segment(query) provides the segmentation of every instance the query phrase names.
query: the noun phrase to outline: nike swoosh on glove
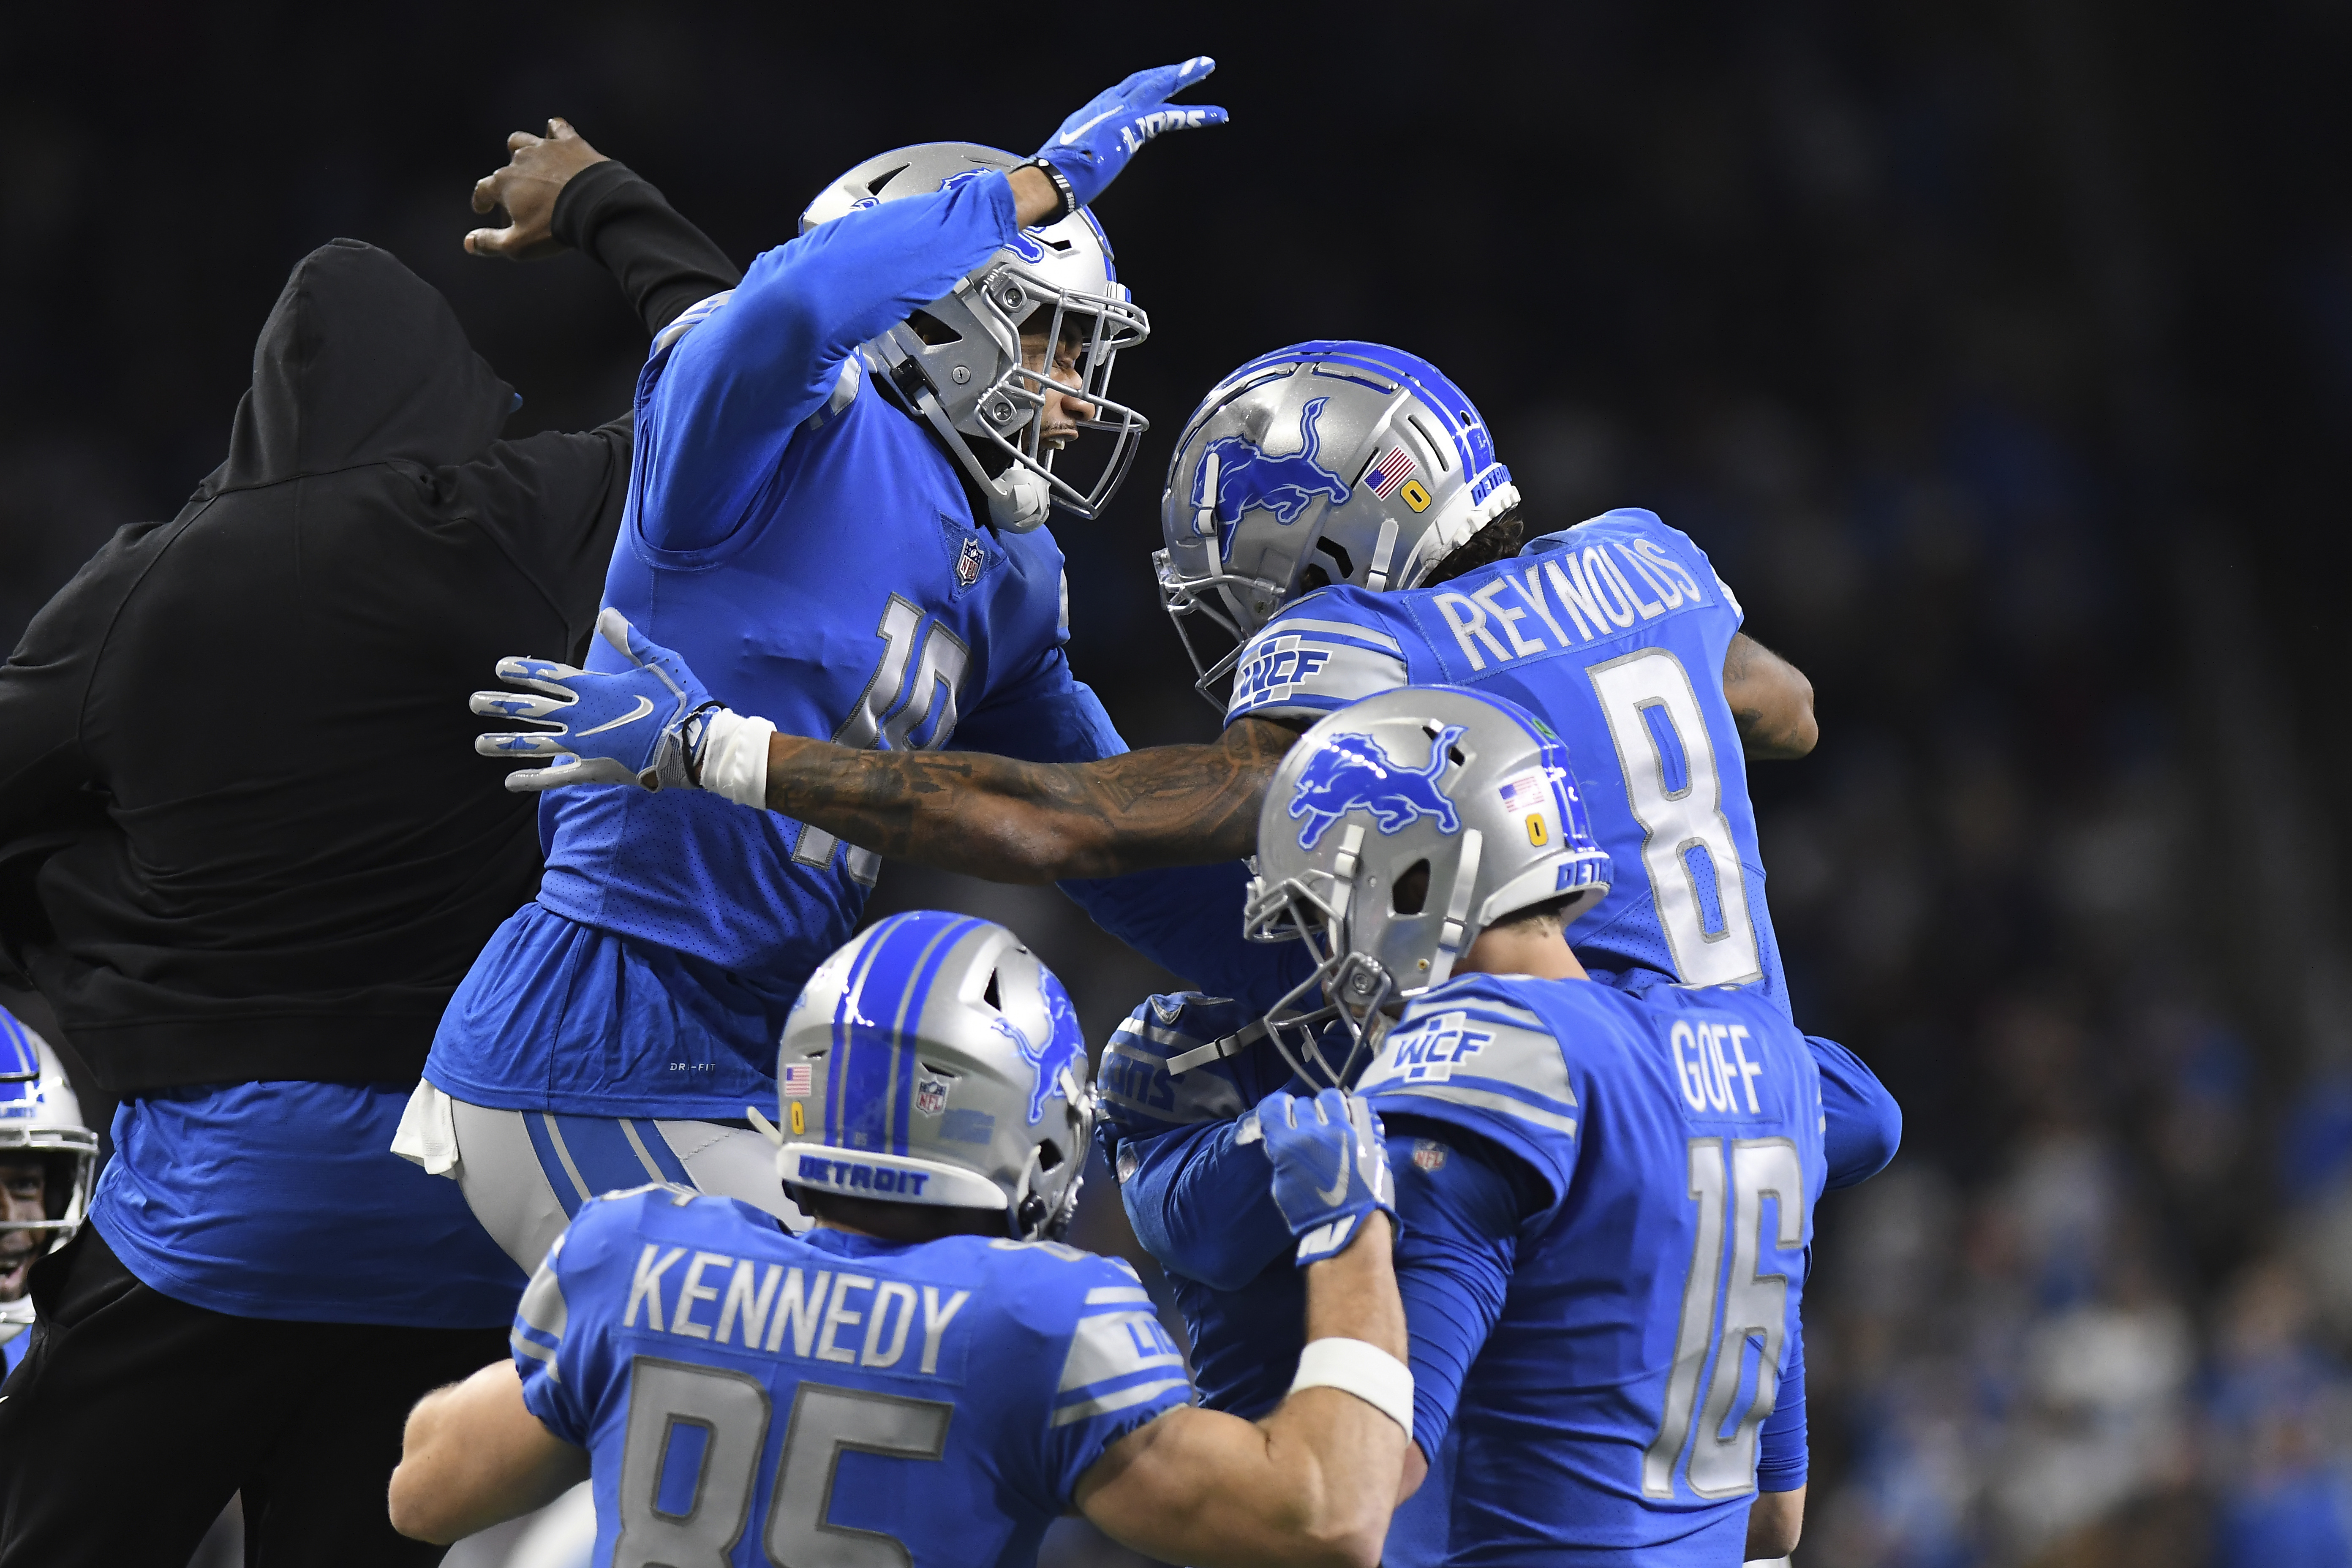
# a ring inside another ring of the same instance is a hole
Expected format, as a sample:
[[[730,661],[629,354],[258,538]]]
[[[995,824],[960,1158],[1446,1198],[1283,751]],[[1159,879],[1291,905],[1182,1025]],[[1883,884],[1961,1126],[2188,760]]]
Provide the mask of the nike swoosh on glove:
[[[1136,72],[1071,115],[1034,157],[1053,165],[1070,184],[1078,206],[1087,205],[1117,177],[1136,151],[1157,135],[1172,131],[1226,123],[1229,117],[1222,107],[1172,104],[1169,98],[1204,79],[1215,69],[1214,60],[1202,55],[1178,64]]]
[[[474,742],[478,753],[492,757],[550,757],[549,765],[509,773],[505,786],[518,794],[583,783],[632,784],[651,790],[693,787],[711,716],[723,711],[677,652],[646,639],[616,609],[606,607],[598,615],[597,633],[633,667],[613,674],[583,670],[558,662],[516,655],[499,660],[496,676],[528,691],[478,691],[470,698],[469,710],[478,715],[545,723],[544,731],[481,734]]]
[[[1309,1099],[1276,1091],[1244,1118],[1235,1138],[1237,1145],[1262,1141],[1273,1167],[1273,1197],[1298,1244],[1296,1262],[1302,1267],[1337,1255],[1351,1243],[1368,1215],[1381,1211],[1396,1223],[1394,1189],[1381,1123],[1365,1100],[1331,1088]]]

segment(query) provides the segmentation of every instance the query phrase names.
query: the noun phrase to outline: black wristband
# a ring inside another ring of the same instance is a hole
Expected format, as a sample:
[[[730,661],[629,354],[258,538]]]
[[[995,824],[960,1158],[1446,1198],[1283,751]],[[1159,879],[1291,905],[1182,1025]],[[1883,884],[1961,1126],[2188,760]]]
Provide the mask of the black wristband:
[[[1045,223],[1056,223],[1070,216],[1077,209],[1078,204],[1074,188],[1066,175],[1052,163],[1043,159],[1036,159],[1027,166],[1040,169],[1054,185],[1060,197],[1060,207]]]

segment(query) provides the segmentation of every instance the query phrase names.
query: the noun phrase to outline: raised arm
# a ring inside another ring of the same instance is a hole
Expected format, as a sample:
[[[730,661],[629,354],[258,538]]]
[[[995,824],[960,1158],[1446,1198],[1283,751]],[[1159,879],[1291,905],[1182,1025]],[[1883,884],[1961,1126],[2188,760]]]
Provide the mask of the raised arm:
[[[1727,648],[1722,686],[1738,724],[1747,757],[1759,760],[1800,759],[1811,752],[1818,741],[1811,684],[1796,667],[1744,633],[1735,633]]]

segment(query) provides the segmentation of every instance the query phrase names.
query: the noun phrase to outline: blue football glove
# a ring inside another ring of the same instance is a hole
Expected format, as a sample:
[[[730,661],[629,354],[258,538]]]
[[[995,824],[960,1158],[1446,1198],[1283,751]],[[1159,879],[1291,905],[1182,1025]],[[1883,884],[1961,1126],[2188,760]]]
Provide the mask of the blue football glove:
[[[488,733],[477,737],[476,751],[488,756],[551,758],[548,766],[510,772],[506,787],[520,794],[582,783],[633,784],[649,789],[693,787],[710,715],[722,710],[677,654],[644,637],[613,607],[600,612],[596,630],[635,667],[611,675],[579,669],[562,663],[525,657],[501,658],[496,675],[539,695],[508,691],[477,691],[468,704],[476,715],[544,722],[551,728],[541,731]]]
[[[1165,132],[1225,123],[1229,116],[1222,107],[1174,105],[1166,100],[1214,71],[1214,61],[1203,55],[1175,65],[1137,72],[1073,113],[1034,157],[1050,164],[1070,183],[1077,206],[1087,206],[1116,178],[1134,153],[1154,137]]]
[[[1386,1213],[1395,1224],[1394,1188],[1381,1125],[1365,1100],[1328,1088],[1310,1099],[1276,1091],[1244,1118],[1235,1143],[1263,1141],[1274,1167],[1273,1197],[1297,1242],[1297,1262],[1301,1267],[1338,1255],[1353,1240],[1365,1218],[1374,1211]]]

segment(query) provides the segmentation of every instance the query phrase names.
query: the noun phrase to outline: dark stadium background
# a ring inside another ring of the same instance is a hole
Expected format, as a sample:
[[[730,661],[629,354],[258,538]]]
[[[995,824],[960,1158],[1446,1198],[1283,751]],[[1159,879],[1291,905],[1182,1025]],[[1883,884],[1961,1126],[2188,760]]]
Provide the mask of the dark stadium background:
[[[624,405],[643,345],[614,289],[577,258],[520,269],[463,256],[470,182],[502,160],[502,134],[557,113],[653,180],[740,260],[783,238],[820,183],[871,151],[938,136],[1032,148],[1069,109],[1132,68],[1209,51],[1234,125],[1155,146],[1097,207],[1158,336],[1121,365],[1119,389],[1160,422],[1108,520],[1066,528],[1076,666],[1137,744],[1212,734],[1146,570],[1168,442],[1202,390],[1243,357],[1306,336],[1373,336],[1431,355],[1479,400],[1542,528],[1620,503],[1654,507],[1708,549],[1761,637],[1815,679],[1823,741],[1811,760],[1755,768],[1772,900],[1801,1021],[1858,1049],[1906,1104],[1905,1153],[1873,1184],[1825,1200],[1808,1311],[1814,1465],[1805,1565],[2340,1562],[2352,1405],[2352,1004],[2344,970],[2340,540],[2352,455],[2352,249],[2346,1],[1921,0],[1908,5],[1109,6],[21,7],[9,13],[0,75],[0,631],[8,639],[117,524],[170,514],[221,454],[256,331],[293,260],[337,234],[384,244],[450,296],[483,353],[527,395],[514,429],[587,426]],[[1156,980],[1046,890],[993,889],[894,868],[877,906],[957,903],[1015,924],[1072,984],[1097,1040]],[[332,700],[333,670],[270,669],[240,700],[283,705],[293,746],[306,692]],[[1085,1240],[1126,1243],[1107,1183],[1097,1181]],[[1073,1533],[1052,1549],[1067,1562],[1108,1552]]]

